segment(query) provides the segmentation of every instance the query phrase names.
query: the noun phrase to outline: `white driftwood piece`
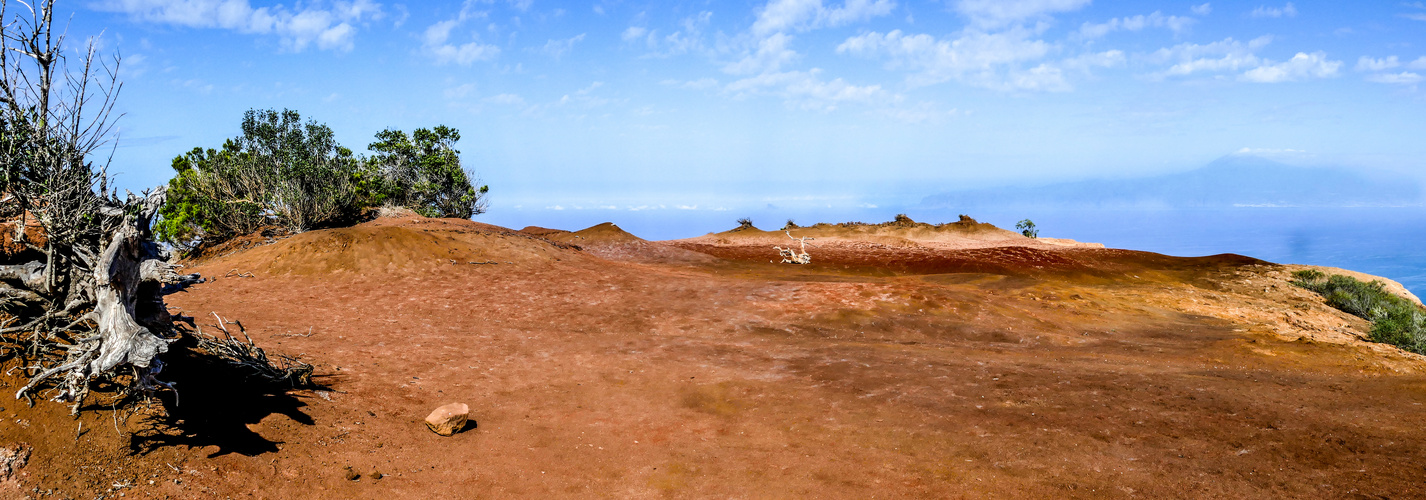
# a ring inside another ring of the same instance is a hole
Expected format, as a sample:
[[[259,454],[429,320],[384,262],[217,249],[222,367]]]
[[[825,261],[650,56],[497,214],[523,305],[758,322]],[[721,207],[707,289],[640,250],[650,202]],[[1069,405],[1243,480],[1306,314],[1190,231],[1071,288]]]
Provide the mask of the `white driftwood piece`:
[[[135,368],[137,388],[146,390],[164,384],[152,378],[163,367],[157,356],[167,352],[171,340],[160,336],[171,328],[173,320],[163,304],[162,296],[203,280],[197,275],[180,275],[177,271],[181,266],[170,263],[170,253],[150,240],[147,229],[165,198],[166,189],[160,187],[146,197],[131,195],[124,207],[110,206],[106,212],[124,218],[109,237],[93,268],[92,282],[87,291],[93,295],[75,302],[93,304],[93,310],[75,320],[75,325],[89,320],[96,324],[93,335],[79,340],[64,363],[41,372],[15,394],[18,400],[50,378],[63,376],[53,400],[75,402],[75,412],[88,391],[88,382],[98,376],[128,365]]]
[[[789,238],[800,243],[800,252],[789,247],[785,249],[777,246],[772,247],[778,250],[782,259],[781,263],[802,264],[810,264],[811,260],[811,256],[806,251],[807,243],[805,242],[816,238],[805,237],[797,238],[791,236],[789,231],[785,231]]]

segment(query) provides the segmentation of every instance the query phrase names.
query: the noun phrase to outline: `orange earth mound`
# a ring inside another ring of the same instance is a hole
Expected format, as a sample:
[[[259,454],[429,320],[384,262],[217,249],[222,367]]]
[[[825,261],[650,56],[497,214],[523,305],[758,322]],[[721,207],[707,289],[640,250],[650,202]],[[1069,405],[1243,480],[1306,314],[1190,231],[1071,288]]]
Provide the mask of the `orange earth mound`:
[[[882,224],[848,223],[837,224],[821,223],[804,227],[787,227],[774,231],[765,231],[752,226],[742,226],[727,231],[678,241],[689,244],[740,245],[758,244],[786,246],[790,244],[801,247],[797,240],[807,238],[813,247],[844,244],[862,245],[871,244],[903,248],[921,247],[948,250],[1012,246],[1039,248],[1104,248],[1102,244],[1077,242],[1073,240],[1053,238],[1032,238],[963,216],[956,222],[935,225],[917,222],[903,216],[899,220]]]
[[[1119,498],[1413,497],[1426,495],[1417,464],[1426,463],[1426,375],[1422,357],[1360,340],[1368,324],[1325,306],[1320,297],[1287,284],[1292,268],[1234,255],[1182,258],[1133,251],[1030,244],[959,245],[948,237],[885,228],[819,233],[811,265],[771,264],[777,253],[759,238],[722,234],[671,242],[629,241],[609,227],[585,233],[593,243],[563,242],[570,232],[514,231],[474,222],[403,217],[297,235],[195,263],[193,270],[218,278],[169,299],[208,333],[219,328],[212,313],[241,322],[258,345],[314,363],[323,389],[260,394],[238,381],[203,378],[201,367],[173,366],[180,398],[163,395],[172,417],[93,410],[71,420],[62,404],[3,403],[0,446],[24,442],[32,448],[29,463],[0,485],[0,497],[67,497],[462,498],[478,497]],[[431,433],[422,421],[432,409],[453,401],[470,405],[473,424],[450,438]],[[14,390],[19,381],[13,373],[0,379],[0,389]],[[601,257],[598,248],[626,248],[617,259]]]

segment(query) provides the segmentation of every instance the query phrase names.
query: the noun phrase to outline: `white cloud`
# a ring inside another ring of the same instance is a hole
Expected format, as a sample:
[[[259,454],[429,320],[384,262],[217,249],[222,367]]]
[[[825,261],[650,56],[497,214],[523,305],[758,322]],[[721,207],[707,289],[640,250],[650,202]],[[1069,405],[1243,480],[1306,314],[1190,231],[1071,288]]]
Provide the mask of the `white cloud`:
[[[472,83],[467,83],[454,87],[445,89],[443,92],[444,97],[449,100],[454,99],[461,99],[466,97],[476,90],[476,85]]]
[[[1254,156],[1281,160],[1297,158],[1299,159],[1311,155],[1307,150],[1303,150],[1288,148],[1259,148],[1243,147],[1231,154],[1238,156]]]
[[[1063,72],[1059,67],[1046,64],[1042,64],[1028,70],[1014,70],[1009,73],[1005,84],[1012,88],[1022,90],[1057,92],[1064,92],[1072,89],[1063,76]]]
[[[1319,51],[1311,54],[1299,52],[1290,60],[1277,64],[1266,63],[1262,66],[1250,70],[1242,74],[1240,79],[1251,82],[1270,83],[1293,81],[1310,78],[1324,78],[1337,76],[1339,69],[1343,66],[1343,62],[1328,60],[1325,53]]]
[[[1371,75],[1366,78],[1367,81],[1378,83],[1406,85],[1415,85],[1423,81],[1423,76],[1412,72],[1402,72],[1400,73],[1387,73]]]
[[[483,44],[476,40],[461,44],[450,42],[452,31],[463,24],[466,20],[476,17],[483,17],[483,14],[473,13],[463,9],[458,18],[437,22],[428,27],[423,34],[423,50],[434,59],[437,64],[448,64],[452,63],[468,66],[477,61],[486,61],[491,60],[498,56],[501,48],[493,45]]]
[[[585,38],[586,34],[580,34],[569,39],[557,40],[548,40],[546,44],[542,47],[541,52],[558,59],[572,50],[574,45]]]
[[[626,42],[632,42],[642,37],[651,52],[644,57],[668,57],[693,52],[703,51],[705,46],[703,33],[711,23],[713,13],[704,10],[697,15],[684,18],[680,23],[681,29],[667,35],[660,35],[657,30],[640,27],[631,27],[625,30],[621,36]]]
[[[766,73],[732,82],[724,87],[724,92],[735,97],[751,95],[775,95],[784,98],[785,102],[802,109],[824,111],[835,110],[839,104],[845,102],[867,102],[886,94],[879,85],[863,86],[852,85],[839,78],[827,82],[819,78],[821,70],[815,68],[808,71],[794,71],[775,73]]]
[[[148,72],[150,64],[147,56],[140,53],[124,55],[121,60],[120,69],[123,78],[137,78]]]
[[[758,42],[756,51],[746,55],[739,61],[725,65],[723,71],[732,74],[738,74],[742,75],[778,71],[782,65],[796,58],[797,53],[787,47],[792,37],[783,33],[774,33]]]
[[[1411,69],[1415,69],[1426,70],[1426,56],[1422,56],[1407,65],[1407,67]]]
[[[1255,68],[1262,64],[1262,60],[1255,55],[1256,51],[1270,43],[1272,39],[1270,36],[1262,36],[1245,43],[1231,38],[1206,44],[1185,43],[1156,51],[1148,56],[1149,61],[1164,64],[1172,64],[1167,70],[1149,76],[1158,79],[1171,76],[1186,76],[1202,72],[1212,72],[1237,71],[1247,68]]]
[[[718,80],[711,78],[701,78],[703,79],[688,81],[683,81],[671,79],[664,80],[659,83],[666,85],[683,88],[697,90],[709,90],[718,88],[719,84]]]
[[[1122,30],[1138,32],[1148,27],[1167,28],[1176,33],[1181,33],[1197,21],[1192,18],[1168,15],[1164,15],[1158,10],[1146,16],[1142,15],[1120,18],[1114,18],[1104,23],[1095,24],[1087,22],[1083,24],[1078,32],[1083,38],[1097,38],[1102,37],[1114,31]]]
[[[1203,16],[1207,16],[1212,12],[1212,8],[1210,3],[1206,3],[1191,7],[1191,11],[1194,15]]]
[[[907,35],[898,30],[883,34],[871,32],[849,38],[837,47],[837,52],[864,57],[886,57],[888,68],[910,71],[909,82],[914,85],[926,85],[955,80],[986,87],[1006,89],[1019,87],[1017,82],[1032,83],[1023,75],[1010,79],[1008,74],[1017,64],[1044,58],[1050,50],[1050,45],[1042,40],[1030,40],[1026,30],[1018,28],[999,33],[966,32],[954,40],[941,40],[926,34]],[[1032,87],[1041,89],[1043,83],[1035,82]],[[1043,79],[1046,70],[1040,70],[1039,77]]]
[[[1073,69],[1083,71],[1087,71],[1093,68],[1107,68],[1121,66],[1126,63],[1127,58],[1124,52],[1117,50],[1104,51],[1104,52],[1084,54],[1061,61],[1060,66],[1067,69]]]
[[[955,6],[955,10],[967,17],[980,28],[991,29],[1020,23],[1024,21],[1043,18],[1052,13],[1077,10],[1089,4],[1091,0],[959,0]]]
[[[1355,68],[1356,71],[1381,71],[1401,66],[1397,56],[1392,56],[1382,59],[1376,59],[1366,56],[1362,56],[1359,60]]]
[[[630,26],[621,34],[621,39],[627,42],[633,41],[644,37],[648,32],[648,28],[634,26]]]
[[[793,31],[803,31],[824,27],[836,27],[888,14],[897,6],[893,0],[846,0],[841,7],[829,8],[823,5],[822,0],[771,0],[758,12],[758,17],[751,29],[754,36],[763,37],[775,33]]]
[[[1249,16],[1255,18],[1272,18],[1295,17],[1298,12],[1293,3],[1289,2],[1282,7],[1274,7],[1260,6],[1250,12]]]
[[[356,29],[352,24],[368,19],[379,19],[384,16],[381,5],[370,0],[332,1],[330,9],[317,8],[312,4],[297,3],[294,11],[281,4],[255,8],[246,0],[101,0],[90,5],[96,10],[123,13],[138,21],[208,29],[225,29],[247,34],[278,36],[285,49],[298,53],[312,44],[323,50],[349,51],[353,48]]]

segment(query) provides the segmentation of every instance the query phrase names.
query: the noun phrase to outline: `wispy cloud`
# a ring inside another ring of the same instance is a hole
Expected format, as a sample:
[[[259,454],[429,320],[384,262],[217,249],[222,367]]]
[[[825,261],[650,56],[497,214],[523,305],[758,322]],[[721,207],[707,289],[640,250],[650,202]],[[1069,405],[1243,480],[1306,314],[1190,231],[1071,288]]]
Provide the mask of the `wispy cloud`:
[[[752,26],[750,31],[754,36],[763,37],[776,33],[802,31],[825,27],[835,27],[867,20],[874,17],[888,15],[896,6],[895,2],[890,0],[847,0],[839,7],[828,7],[823,5],[822,0],[772,0],[760,9],[757,19]]]
[[[1193,14],[1199,16],[1205,16],[1209,15],[1212,11],[1212,7],[1210,3],[1206,3],[1191,7],[1190,9]]]
[[[1289,2],[1282,7],[1259,6],[1248,14],[1253,18],[1270,18],[1295,17],[1298,12],[1293,3]]]
[[[1393,55],[1382,59],[1377,59],[1366,56],[1362,56],[1359,60],[1355,68],[1356,71],[1381,71],[1401,66],[1398,57]]]
[[[1419,74],[1412,72],[1403,72],[1399,73],[1390,73],[1376,74],[1366,77],[1367,81],[1378,83],[1404,85],[1415,85],[1423,81],[1423,77]]]
[[[1262,60],[1255,55],[1256,51],[1272,42],[1271,36],[1261,36],[1245,43],[1229,37],[1221,41],[1204,44],[1185,43],[1157,50],[1147,57],[1152,62],[1170,65],[1166,70],[1149,75],[1152,79],[1188,76],[1198,73],[1233,72],[1256,67],[1262,64]]]
[[[281,4],[255,8],[246,0],[101,0],[91,4],[92,8],[102,11],[123,13],[138,21],[195,28],[222,29],[248,34],[278,36],[286,50],[299,52],[314,44],[321,50],[352,51],[357,28],[352,24],[371,19],[383,18],[382,6],[370,0],[334,1],[325,9],[299,3],[292,9]]]
[[[744,75],[779,71],[784,64],[796,58],[798,54],[789,48],[792,37],[783,33],[775,33],[758,41],[756,49],[746,54],[740,60],[724,65],[723,71],[732,74]]]
[[[1090,4],[1090,0],[961,0],[955,3],[954,9],[967,18],[979,29],[996,29],[1029,21],[1046,19],[1050,14],[1077,10]]]
[[[1018,28],[998,33],[967,32],[954,39],[940,39],[928,34],[907,34],[897,30],[886,33],[870,32],[848,38],[837,47],[837,52],[862,57],[886,59],[888,69],[909,71],[908,82],[914,86],[934,84],[953,80],[984,87],[1004,89],[1021,88],[1031,90],[1061,87],[1062,79],[1051,68],[1042,66],[1026,71],[1017,69],[1019,64],[1044,58],[1050,51],[1050,44],[1042,40],[1032,39],[1028,30]]]
[[[644,56],[660,58],[675,56],[684,54],[706,52],[705,33],[711,24],[713,16],[712,12],[703,11],[696,15],[685,17],[678,23],[678,29],[663,35],[659,30],[637,25],[629,27],[622,32],[621,39],[631,44],[642,40],[650,52]]]
[[[575,44],[583,40],[586,35],[582,33],[571,38],[558,40],[551,39],[541,48],[541,52],[554,58],[559,59],[572,50]]]
[[[1266,64],[1243,73],[1240,78],[1245,81],[1261,83],[1273,83],[1293,81],[1315,78],[1327,78],[1337,76],[1343,62],[1329,60],[1325,53],[1319,51],[1310,54],[1300,52],[1287,61],[1275,64]]]
[[[821,70],[815,68],[808,71],[793,71],[761,74],[729,83],[723,89],[724,93],[737,97],[752,95],[773,95],[781,97],[790,105],[803,109],[821,111],[835,110],[840,104],[848,102],[868,102],[885,95],[885,91],[878,85],[861,86],[848,83],[840,78],[825,80],[820,77]]]
[[[1085,38],[1100,38],[1112,32],[1121,30],[1135,32],[1151,27],[1158,28],[1167,28],[1175,33],[1183,32],[1193,25],[1197,20],[1193,18],[1167,15],[1155,10],[1152,14],[1110,19],[1103,23],[1084,23],[1077,34]]]
[[[439,65],[455,63],[466,67],[477,61],[488,61],[497,57],[501,51],[498,46],[482,43],[477,40],[461,43],[451,41],[452,32],[470,19],[486,17],[485,13],[472,11],[464,7],[456,18],[437,22],[427,27],[422,36],[422,50],[427,54]]]

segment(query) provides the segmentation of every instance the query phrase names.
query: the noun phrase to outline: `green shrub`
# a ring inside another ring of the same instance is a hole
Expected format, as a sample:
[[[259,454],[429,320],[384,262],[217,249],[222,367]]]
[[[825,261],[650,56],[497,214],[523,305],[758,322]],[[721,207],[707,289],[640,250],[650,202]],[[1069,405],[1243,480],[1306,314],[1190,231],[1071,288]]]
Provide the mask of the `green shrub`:
[[[172,166],[178,174],[170,182],[170,197],[160,213],[162,218],[155,228],[159,239],[187,246],[202,242],[215,242],[250,233],[265,225],[279,225],[293,232],[348,223],[356,219],[367,204],[365,197],[355,189],[362,165],[350,150],[338,145],[330,128],[314,121],[303,122],[297,111],[248,110],[241,124],[242,135],[225,141],[221,150],[197,148],[175,159]]]
[[[1324,297],[1328,305],[1372,322],[1369,338],[1373,341],[1390,344],[1418,354],[1426,354],[1426,310],[1410,301],[1387,292],[1380,281],[1363,282],[1347,276],[1337,275],[1329,276],[1319,271],[1310,269],[1294,272],[1292,284],[1316,292]]]
[[[405,206],[425,216],[467,218],[485,211],[486,185],[474,189],[454,147],[460,132],[444,126],[417,130],[409,137],[401,131],[386,130],[376,135],[378,141],[369,145],[375,154],[369,158],[358,157],[335,141],[332,129],[314,121],[303,122],[297,111],[249,110],[244,115],[240,136],[225,141],[221,150],[197,148],[173,160],[176,175],[170,182],[169,197],[154,228],[158,239],[186,248],[217,243],[275,224],[292,232],[356,223],[371,208],[383,205]]]
[[[418,128],[409,136],[403,131],[387,129],[376,134],[377,141],[367,146],[375,153],[369,160],[370,169],[379,174],[371,182],[380,203],[407,207],[426,217],[469,218],[486,210],[484,199],[489,186],[474,187],[469,173],[461,165],[459,153],[453,146],[460,138],[458,130],[443,126],[438,126],[433,129]]]
[[[1021,230],[1022,235],[1029,238],[1038,238],[1038,230],[1034,222],[1029,219],[1024,219],[1016,224],[1017,229]],[[963,216],[963,219],[967,217]]]

